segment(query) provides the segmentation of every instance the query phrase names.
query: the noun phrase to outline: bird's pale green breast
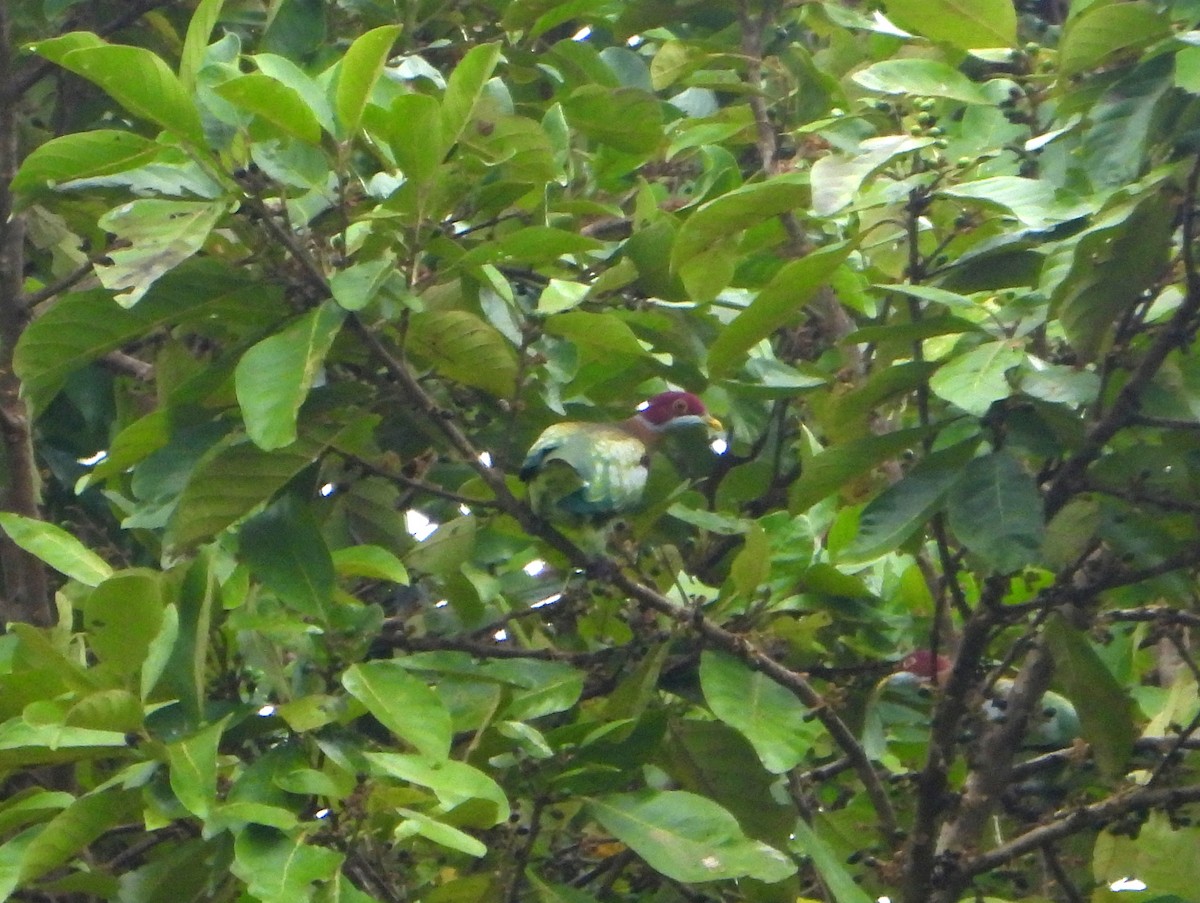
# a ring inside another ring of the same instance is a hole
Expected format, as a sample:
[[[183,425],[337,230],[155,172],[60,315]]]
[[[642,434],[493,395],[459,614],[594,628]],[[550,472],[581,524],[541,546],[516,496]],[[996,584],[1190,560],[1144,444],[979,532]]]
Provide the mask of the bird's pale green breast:
[[[546,429],[530,449],[523,471],[531,474],[536,481],[539,472],[549,474],[555,461],[568,466],[578,481],[574,487],[560,474],[555,481],[560,491],[549,490],[556,498],[546,500],[571,513],[583,515],[617,513],[629,509],[639,501],[647,479],[647,448],[638,438],[616,425],[569,422],[554,425]],[[561,489],[571,489],[562,494]]]

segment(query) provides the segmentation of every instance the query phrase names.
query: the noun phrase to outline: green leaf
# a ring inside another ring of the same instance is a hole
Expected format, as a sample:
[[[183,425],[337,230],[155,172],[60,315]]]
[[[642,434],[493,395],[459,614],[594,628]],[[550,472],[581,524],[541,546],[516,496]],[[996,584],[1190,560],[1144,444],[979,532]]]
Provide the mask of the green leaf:
[[[403,754],[366,752],[365,757],[380,772],[403,781],[429,788],[437,797],[442,811],[448,812],[473,801],[481,801],[491,804],[482,810],[473,807],[472,812],[478,814],[472,823],[480,827],[491,827],[504,821],[509,817],[510,807],[503,789],[488,775],[467,763],[454,760],[430,761],[427,757]]]
[[[26,157],[11,184],[13,191],[20,192],[43,188],[53,188],[62,183],[77,179],[97,177],[138,168],[155,158],[162,149],[160,145],[130,132],[104,129],[64,135],[50,140],[39,146]]]
[[[570,124],[590,140],[628,154],[644,155],[653,152],[663,141],[662,104],[654,95],[636,88],[609,88],[598,85],[586,85],[575,90],[563,103],[563,109]]]
[[[83,605],[83,621],[88,634],[88,645],[98,657],[105,669],[123,678],[139,672],[148,654],[150,645],[162,627],[164,604],[161,572],[143,569],[118,572],[103,581],[88,595]]]
[[[259,70],[294,91],[302,98],[307,108],[311,110],[325,131],[331,134],[335,133],[334,113],[328,97],[323,87],[290,59],[271,53],[261,53],[253,56],[252,60]]]
[[[1055,663],[1056,680],[1076,708],[1083,737],[1091,746],[1101,773],[1114,780],[1124,775],[1138,731],[1133,720],[1133,707],[1125,689],[1105,665],[1085,635],[1070,625],[1057,613],[1053,613],[1047,621],[1044,634]]]
[[[281,296],[276,288],[247,284],[240,274],[212,261],[194,261],[160,278],[135,307],[127,309],[116,305],[109,293],[98,289],[62,295],[53,306],[25,328],[14,352],[14,369],[22,380],[22,392],[40,413],[66,381],[69,375],[105,354],[151,332],[178,323],[211,320],[231,309],[243,309],[252,301],[264,311],[273,311]],[[126,429],[131,434],[138,432],[140,422],[145,430],[156,431],[155,421],[144,418]],[[140,459],[118,461],[119,472]],[[111,459],[118,459],[118,439],[109,450]]]
[[[345,311],[332,302],[326,302],[298,319],[282,331],[259,342],[244,354],[235,370],[236,392],[248,433],[253,442],[267,452],[295,443],[297,436],[297,415],[315,380],[327,353],[343,323]]]
[[[853,479],[864,475],[880,463],[917,445],[928,432],[926,428],[917,427],[830,446],[805,462],[801,476],[791,490],[790,505],[793,510],[805,510],[839,489]]]
[[[113,574],[111,566],[77,539],[58,526],[39,520],[8,512],[0,512],[0,526],[14,543],[69,578],[88,586],[97,586]]]
[[[396,261],[390,254],[378,259],[359,262],[335,273],[329,280],[331,293],[339,305],[346,311],[358,311],[370,304],[395,273]]]
[[[407,571],[400,559],[391,551],[378,545],[358,545],[336,550],[331,554],[334,568],[338,576],[362,577],[393,582],[399,584],[408,584],[409,580]]]
[[[191,813],[201,819],[207,818],[216,801],[218,745],[227,719],[223,719],[182,740],[167,745],[166,749],[170,786],[177,799]]]
[[[814,212],[826,216],[837,212],[857,200],[863,181],[896,158],[931,145],[936,139],[927,137],[903,135],[888,135],[863,140],[853,155],[829,154],[818,159],[811,168],[812,204]]]
[[[116,300],[124,307],[133,307],[159,278],[200,251],[226,208],[225,201],[181,201],[153,198],[133,200],[116,208],[100,218],[98,225],[125,244],[108,252],[107,263],[96,263],[95,271],[102,284],[115,293]]]
[[[500,58],[501,52],[499,44],[486,44],[473,47],[466,53],[449,77],[442,104],[441,149],[439,159],[443,158],[453,145],[458,141],[471,117],[477,103]]]
[[[1048,566],[1056,570],[1064,569],[1076,563],[1091,547],[1101,523],[1102,510],[1099,502],[1095,498],[1077,496],[1073,498],[1057,512],[1046,527],[1042,548],[1042,556]]]
[[[0,767],[10,768],[64,762],[75,762],[93,755],[112,757],[116,751],[128,748],[126,733],[69,726],[59,723],[31,724],[18,717],[0,724]]]
[[[292,494],[286,494],[243,524],[239,534],[239,552],[254,576],[260,580],[288,606],[301,614],[323,620],[327,618],[334,587],[334,567],[332,558],[311,507]]]
[[[422,836],[442,846],[478,858],[487,854],[487,846],[477,839],[452,826],[410,809],[398,808],[397,813],[405,819],[397,827],[393,833],[394,839],[398,841],[414,835]]]
[[[20,868],[20,882],[25,884],[35,880],[67,862],[108,829],[135,816],[139,808],[140,790],[108,790],[81,797],[49,821],[25,847]]]
[[[96,84],[131,113],[156,124],[200,148],[205,147],[204,133],[192,96],[161,58],[145,48],[122,45],[100,45],[71,50],[62,57],[60,64]]]
[[[230,446],[219,446],[203,457],[192,473],[169,522],[164,542],[170,549],[180,549],[218,533],[250,512],[272,496],[299,472],[316,460],[321,448],[301,441],[285,450],[267,453],[251,443],[244,442]]]
[[[399,25],[384,25],[367,32],[356,38],[346,52],[341,62],[335,91],[334,104],[343,137],[350,137],[357,131],[370,95],[384,68],[389,53],[401,30]]]
[[[865,89],[889,95],[904,94],[918,96],[941,97],[969,104],[991,105],[992,101],[984,90],[960,72],[945,63],[933,60],[911,58],[888,60],[875,63],[854,73],[851,78]]]
[[[413,745],[423,755],[435,762],[444,762],[448,758],[451,740],[451,718],[446,708],[426,683],[395,663],[388,661],[373,661],[352,666],[343,673],[342,684],[349,693],[365,705],[368,711],[395,735]]]
[[[812,827],[802,819],[797,819],[794,832],[795,837],[794,845],[797,850],[811,859],[814,867],[836,903],[872,903],[873,897],[862,890],[836,854]]]
[[[183,49],[180,55],[179,78],[184,90],[191,91],[195,90],[196,76],[204,61],[209,39],[221,13],[224,0],[201,0],[191,18],[186,32]]]
[[[948,505],[949,522],[952,530],[963,544],[990,567],[1001,573],[1012,572],[1037,561],[1044,529],[1041,498],[1034,480],[1014,457],[1004,451],[972,459],[964,469]]]
[[[460,310],[423,311],[412,315],[409,328],[410,348],[414,357],[433,368],[440,375],[483,390],[497,397],[509,397],[515,392],[518,364],[516,352],[500,332],[473,313]]]
[[[1053,186],[1046,181],[1015,176],[995,176],[946,187],[937,191],[937,196],[978,202],[987,208],[1000,210],[1011,215],[1030,229],[1045,230],[1093,211],[1085,203],[1072,200],[1069,196],[1060,197]]]
[[[1155,190],[1132,202],[1117,204],[1102,214],[1097,223],[1081,237],[1076,246],[1069,271],[1053,293],[1052,309],[1057,311],[1068,340],[1078,353],[1089,360],[1099,355],[1112,333],[1114,323],[1140,300],[1144,291],[1156,283],[1167,266],[1174,232],[1172,217],[1174,202],[1165,191]]]
[[[1059,45],[1059,70],[1066,78],[1093,68],[1118,53],[1134,52],[1171,34],[1170,20],[1149,3],[1093,3],[1079,15],[1071,17],[1063,29]]]
[[[978,417],[984,416],[994,402],[1009,397],[1013,391],[1006,375],[1025,361],[1025,353],[1020,346],[1007,341],[993,341],[981,345],[962,355],[953,358],[930,377],[929,386],[932,392],[944,400]]]
[[[859,517],[858,532],[853,541],[839,555],[839,560],[848,562],[867,561],[898,548],[924,525],[940,509],[961,476],[962,468],[974,455],[978,441],[968,441],[931,454],[922,460],[898,482],[889,486],[868,504]]]
[[[760,524],[751,523],[746,530],[744,544],[730,564],[730,579],[736,592],[746,598],[753,599],[769,576],[770,564],[770,551],[766,533]]]
[[[698,207],[679,228],[671,254],[671,269],[682,275],[690,263],[712,253],[715,248],[732,241],[744,230],[763,221],[803,206],[809,201],[808,175],[786,174],[728,191]],[[727,278],[723,283],[712,286],[698,284],[689,286],[689,293],[695,288],[697,300],[708,300],[715,296],[729,283]]]
[[[709,348],[708,364],[711,375],[718,377],[728,372],[749,349],[798,317],[804,307],[828,281],[849,255],[852,246],[843,244],[822,249],[784,265],[747,307],[722,329]]]
[[[649,353],[628,324],[611,312],[598,313],[580,310],[571,310],[548,318],[545,325],[546,332],[570,340],[587,359],[610,360],[615,357],[633,360],[650,358]]]
[[[685,791],[647,791],[615,794],[589,800],[588,809],[601,825],[628,846],[658,872],[676,881],[691,883],[748,877],[767,883],[779,882],[795,873],[796,865],[780,852],[763,843],[746,838],[732,815],[711,800]]]
[[[900,27],[928,38],[964,50],[1015,46],[1017,39],[1017,18],[1015,6],[1008,0],[887,0],[887,16]]]
[[[330,849],[304,844],[302,837],[292,837],[278,830],[263,826],[249,825],[238,833],[234,845],[234,859],[229,869],[245,883],[247,892],[260,903],[294,903],[310,899],[314,882],[333,880],[343,859],[343,855]]]
[[[252,73],[233,78],[218,85],[213,89],[223,98],[238,107],[257,116],[308,144],[319,145],[321,138],[321,126],[315,115],[299,94],[284,84],[263,73]]]
[[[400,168],[406,178],[418,185],[424,185],[432,180],[443,158],[445,146],[442,134],[443,116],[441,104],[432,96],[416,93],[399,96],[393,101],[389,110],[384,134]]]
[[[727,654],[705,651],[701,657],[700,680],[705,699],[714,715],[737,730],[749,740],[767,771],[778,774],[793,768],[807,756],[820,729],[819,724],[811,718],[809,709],[791,692],[760,672],[749,669],[743,662]]]

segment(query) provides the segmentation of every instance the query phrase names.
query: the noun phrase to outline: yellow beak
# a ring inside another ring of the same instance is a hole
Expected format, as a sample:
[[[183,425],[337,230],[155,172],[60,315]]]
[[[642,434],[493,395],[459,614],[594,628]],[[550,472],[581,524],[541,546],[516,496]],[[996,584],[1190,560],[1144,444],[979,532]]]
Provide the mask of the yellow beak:
[[[704,422],[709,429],[715,432],[723,432],[724,430],[723,424],[717,419],[710,415],[706,415]]]

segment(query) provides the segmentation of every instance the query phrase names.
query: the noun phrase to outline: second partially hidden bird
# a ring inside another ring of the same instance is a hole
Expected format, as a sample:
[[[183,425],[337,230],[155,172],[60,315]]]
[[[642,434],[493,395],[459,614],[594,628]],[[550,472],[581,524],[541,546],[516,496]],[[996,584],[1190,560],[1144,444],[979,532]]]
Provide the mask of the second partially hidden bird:
[[[720,422],[710,415],[702,401],[692,393],[672,390],[655,396],[627,420],[611,423],[572,421],[555,424],[544,430],[530,448],[518,474],[529,486],[529,502],[536,514],[559,524],[597,528],[638,506],[648,478],[650,457],[666,433],[685,427],[704,426],[715,431],[722,429]],[[604,532],[588,538],[591,553],[604,550]]]

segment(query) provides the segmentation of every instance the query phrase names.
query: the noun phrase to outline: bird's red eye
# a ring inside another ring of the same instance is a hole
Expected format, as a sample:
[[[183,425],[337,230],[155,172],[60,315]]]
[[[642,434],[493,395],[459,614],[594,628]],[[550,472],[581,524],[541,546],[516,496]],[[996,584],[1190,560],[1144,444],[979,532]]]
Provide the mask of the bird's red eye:
[[[673,410],[675,414],[680,415],[687,413],[687,403],[685,399],[679,398],[674,401],[673,406]]]

